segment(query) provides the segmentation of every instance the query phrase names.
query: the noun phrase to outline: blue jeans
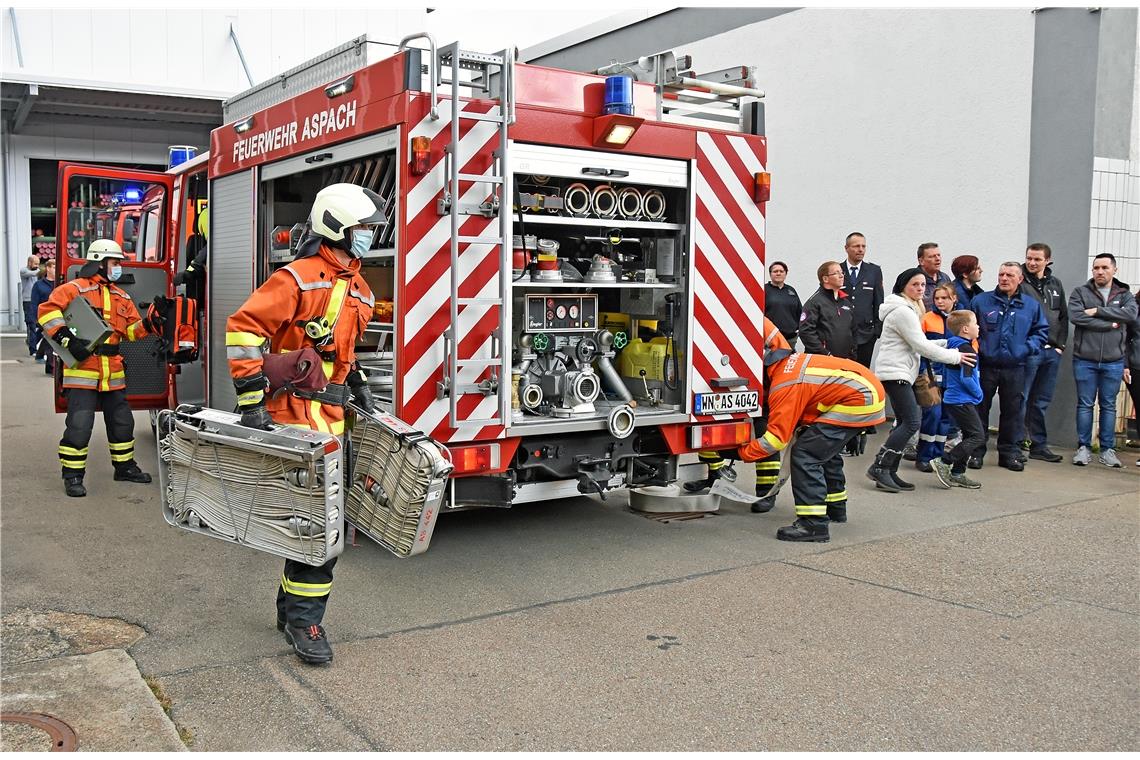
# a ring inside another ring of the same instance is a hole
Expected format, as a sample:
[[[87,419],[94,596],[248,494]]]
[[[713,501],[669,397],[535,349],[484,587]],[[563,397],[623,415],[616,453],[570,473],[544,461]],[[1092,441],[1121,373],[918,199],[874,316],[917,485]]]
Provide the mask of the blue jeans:
[[[1115,424],[1116,399],[1123,377],[1124,359],[1113,362],[1096,362],[1073,357],[1073,369],[1077,392],[1077,399],[1076,421],[1079,445],[1091,447],[1093,406],[1099,393],[1100,420],[1099,425],[1099,439],[1101,451],[1115,447],[1114,428]]]
[[[1045,422],[1045,414],[1053,398],[1061,357],[1054,348],[1047,348],[1040,353],[1029,358],[1026,365],[1026,400],[1024,407],[1025,430],[1031,440],[1031,449],[1039,449],[1047,446],[1047,434]]]

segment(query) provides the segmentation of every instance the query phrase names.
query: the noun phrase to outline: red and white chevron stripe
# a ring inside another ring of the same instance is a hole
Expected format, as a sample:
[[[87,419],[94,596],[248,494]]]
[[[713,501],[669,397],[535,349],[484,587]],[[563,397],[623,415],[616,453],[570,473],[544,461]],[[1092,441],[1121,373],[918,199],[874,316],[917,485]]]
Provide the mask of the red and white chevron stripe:
[[[761,388],[763,372],[762,319],[765,219],[752,195],[755,173],[764,171],[764,145],[758,138],[698,132],[695,179],[694,260],[693,380],[691,389],[694,394],[716,391],[710,381],[719,377],[744,377],[751,388]],[[712,415],[714,419],[746,418],[750,414]]]
[[[449,400],[436,398],[436,383],[445,377],[445,347],[443,334],[450,324],[450,218],[437,212],[437,201],[443,197],[445,178],[444,149],[450,140],[454,104],[450,99],[439,102],[439,120],[425,118],[409,131],[409,137],[426,136],[431,138],[431,155],[438,160],[424,176],[410,175],[405,201],[406,237],[409,246],[403,260],[403,302],[399,333],[402,337],[400,357],[400,418],[441,442],[504,437],[504,427],[467,423],[451,429],[448,418]],[[459,251],[459,295],[464,298],[495,298],[499,295],[500,253],[497,245],[461,245]],[[457,162],[462,173],[492,175],[493,151],[499,143],[496,123],[461,120]],[[457,328],[460,358],[489,357],[492,333],[502,317],[495,306],[461,306]],[[460,396],[458,419],[493,417],[498,406],[498,397]],[[472,215],[460,224],[459,235],[496,237],[498,220]],[[490,185],[461,182],[459,204],[477,204],[489,197]],[[488,368],[464,367],[459,372],[459,383],[476,383],[490,375]],[[493,113],[498,107],[486,102],[459,102],[460,112]]]

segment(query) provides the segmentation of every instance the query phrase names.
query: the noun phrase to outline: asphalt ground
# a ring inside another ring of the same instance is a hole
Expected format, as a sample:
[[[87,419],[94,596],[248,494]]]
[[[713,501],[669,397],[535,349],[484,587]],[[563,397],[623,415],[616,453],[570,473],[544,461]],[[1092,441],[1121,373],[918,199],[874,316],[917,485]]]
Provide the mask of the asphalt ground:
[[[5,690],[11,675],[74,652],[13,646],[14,634],[32,616],[76,616],[137,626],[145,635],[112,640],[165,695],[176,727],[194,750],[1129,750],[1140,749],[1140,554],[1140,469],[1127,451],[1125,470],[1031,462],[1022,474],[986,465],[980,491],[941,490],[930,475],[904,470],[920,486],[911,494],[882,494],[862,475],[871,454],[847,462],[850,523],[832,526],[828,545],[777,542],[775,529],[792,521],[791,493],[781,494],[774,512],[753,516],[745,505],[726,503],[719,514],[665,524],[630,511],[624,497],[582,498],[441,516],[428,553],[400,560],[363,537],[341,557],[326,622],[337,655],[331,666],[308,667],[296,659],[274,626],[274,596],[282,565],[277,558],[170,528],[162,519],[157,486],[113,482],[100,423],[90,444],[87,499],[65,498],[54,453],[64,420],[52,412],[50,382],[10,338],[1,347],[0,382],[0,615],[5,621]],[[142,468],[155,473],[154,443],[145,414],[137,414],[136,437]]]

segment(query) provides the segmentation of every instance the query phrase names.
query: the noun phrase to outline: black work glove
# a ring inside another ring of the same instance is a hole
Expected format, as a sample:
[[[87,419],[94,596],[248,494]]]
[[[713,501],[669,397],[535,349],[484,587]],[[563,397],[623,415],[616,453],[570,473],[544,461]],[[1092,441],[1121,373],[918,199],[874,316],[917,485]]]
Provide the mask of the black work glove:
[[[272,430],[272,420],[263,402],[250,407],[241,408],[241,413],[240,424],[245,427],[262,430]]]
[[[375,409],[373,398],[364,373],[361,370],[357,369],[349,373],[345,380],[350,390],[352,399],[364,412],[373,413]]]
[[[57,343],[68,350],[78,363],[90,357],[93,353],[82,340],[75,335],[69,328],[64,328],[55,335]]]

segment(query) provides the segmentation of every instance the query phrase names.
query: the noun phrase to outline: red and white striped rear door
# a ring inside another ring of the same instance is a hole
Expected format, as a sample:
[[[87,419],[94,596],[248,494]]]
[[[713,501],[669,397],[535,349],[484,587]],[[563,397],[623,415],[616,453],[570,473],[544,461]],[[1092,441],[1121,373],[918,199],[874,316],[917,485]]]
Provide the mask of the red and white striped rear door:
[[[753,200],[754,173],[765,171],[766,143],[763,137],[699,132],[694,177],[693,286],[692,394],[726,391],[711,384],[715,378],[742,377],[750,389],[762,388],[764,263],[765,220],[762,207]],[[691,419],[727,419],[754,416],[760,413],[703,416]]]
[[[437,397],[437,383],[445,377],[446,354],[443,334],[450,324],[450,217],[438,213],[438,202],[444,195],[446,178],[444,159],[455,103],[446,98],[439,103],[439,119],[434,121],[425,115],[410,131],[408,137],[428,136],[431,140],[431,170],[419,177],[409,172],[404,212],[406,224],[401,288],[398,396],[397,408],[400,418],[441,442],[501,438],[505,432],[501,425],[460,424],[458,428],[449,427],[449,399]],[[500,293],[500,251],[497,245],[464,244],[459,247],[459,295],[463,298],[498,298]],[[468,174],[493,175],[493,152],[499,143],[496,123],[461,120],[458,153],[459,172]],[[457,329],[460,359],[490,355],[492,335],[502,319],[498,306],[481,305],[461,307]],[[499,396],[464,395],[458,403],[458,419],[493,417],[497,412]],[[459,227],[460,236],[498,237],[498,219],[468,215]],[[460,182],[460,205],[476,205],[487,198],[489,185]],[[461,367],[459,384],[480,382],[491,374],[485,367]],[[459,102],[461,112],[492,113],[496,107],[491,102]]]

